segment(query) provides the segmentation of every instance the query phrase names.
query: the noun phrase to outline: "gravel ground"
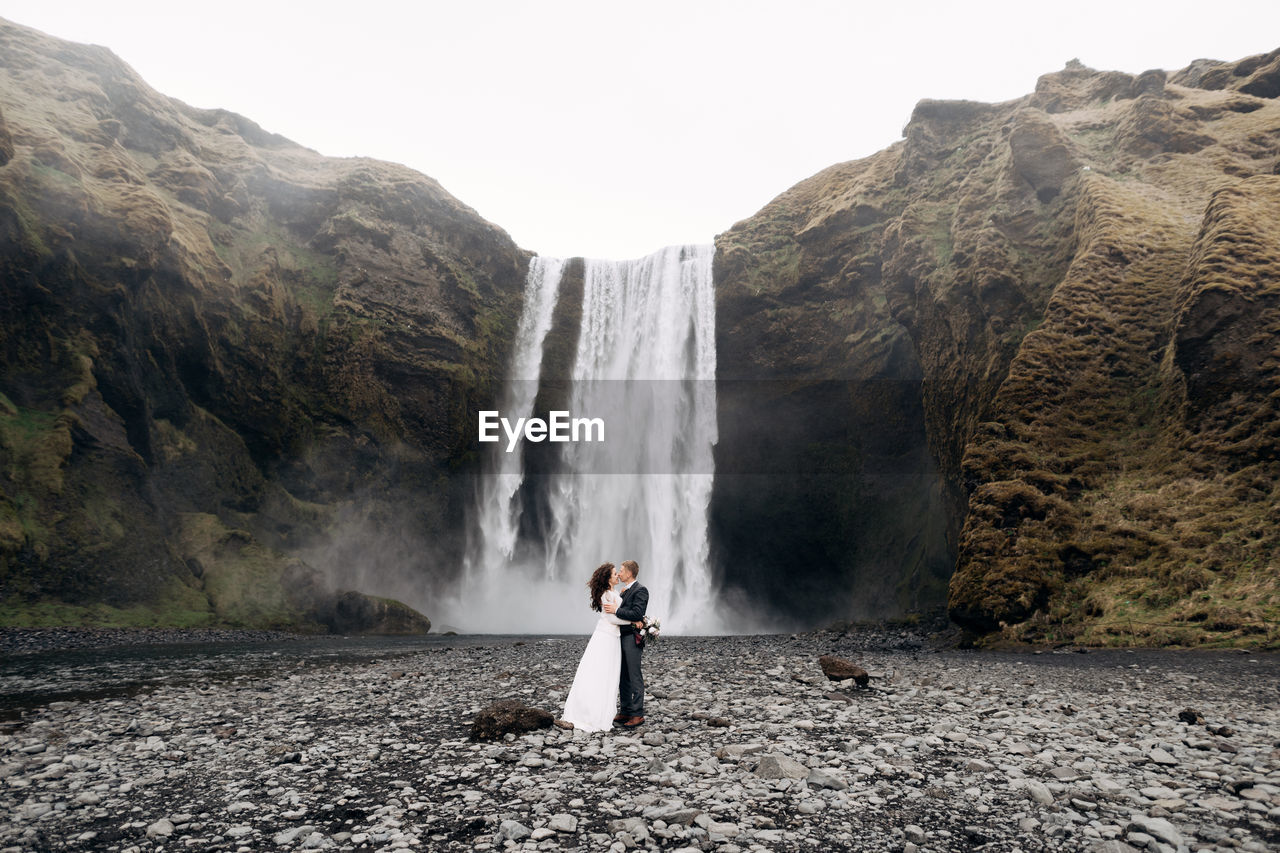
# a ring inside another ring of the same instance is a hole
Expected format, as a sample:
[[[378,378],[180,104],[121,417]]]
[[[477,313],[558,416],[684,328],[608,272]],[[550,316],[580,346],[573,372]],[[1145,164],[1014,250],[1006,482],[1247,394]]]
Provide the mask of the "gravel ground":
[[[0,654],[15,655],[55,650],[119,647],[125,645],[148,645],[178,643],[257,642],[279,642],[313,636],[279,631],[244,629],[120,628],[65,627],[31,628],[0,627]]]
[[[558,714],[586,638],[473,641],[385,660],[293,669],[210,684],[167,685],[133,696],[47,704],[0,732],[0,850],[615,850],[1163,851],[1280,849],[1280,656],[1234,652],[989,653],[929,649],[908,635],[866,633],[722,638],[665,638],[645,652],[649,719],[640,730],[593,735],[553,727],[491,744],[468,741],[469,726],[483,706],[512,697]],[[827,681],[816,661],[833,652],[871,671],[870,688]]]

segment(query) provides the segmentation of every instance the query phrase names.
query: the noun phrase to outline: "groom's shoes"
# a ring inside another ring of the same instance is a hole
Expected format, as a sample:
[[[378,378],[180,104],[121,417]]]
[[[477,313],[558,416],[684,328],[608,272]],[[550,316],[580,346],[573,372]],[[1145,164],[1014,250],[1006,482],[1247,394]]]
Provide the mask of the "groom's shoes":
[[[613,724],[616,728],[622,726],[630,717],[630,715],[622,713],[618,713],[613,719]]]
[[[644,724],[644,717],[636,716],[628,719],[621,723],[622,727],[627,728],[635,728]]]

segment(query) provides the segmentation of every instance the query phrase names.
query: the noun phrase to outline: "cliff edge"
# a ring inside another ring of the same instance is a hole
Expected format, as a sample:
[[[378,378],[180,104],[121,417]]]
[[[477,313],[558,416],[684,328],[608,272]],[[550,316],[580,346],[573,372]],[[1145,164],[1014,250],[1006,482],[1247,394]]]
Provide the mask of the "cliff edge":
[[[324,157],[226,111],[196,109],[156,93],[107,49],[61,41],[0,20],[0,354],[0,609],[9,620],[323,626],[327,615],[341,610],[343,631],[363,609],[336,595],[349,588],[400,598],[421,610],[430,597],[422,578],[444,577],[458,562],[467,489],[466,413],[494,397],[519,309],[528,257],[504,234],[422,174],[383,161]]]
[[[945,604],[954,620],[976,633],[1020,640],[1140,644],[1275,641],[1280,613],[1280,467],[1276,452],[1280,262],[1280,56],[1280,51],[1231,63],[1202,60],[1175,74],[1102,72],[1075,63],[1041,78],[1033,94],[1003,104],[921,101],[897,144],[868,159],[835,166],[800,184],[717,238],[719,369],[723,379],[713,535],[732,587],[825,603],[830,618],[888,615]],[[783,440],[752,424],[754,410],[797,426]],[[796,475],[775,487],[749,473],[762,461]],[[797,594],[792,577],[822,575]]]

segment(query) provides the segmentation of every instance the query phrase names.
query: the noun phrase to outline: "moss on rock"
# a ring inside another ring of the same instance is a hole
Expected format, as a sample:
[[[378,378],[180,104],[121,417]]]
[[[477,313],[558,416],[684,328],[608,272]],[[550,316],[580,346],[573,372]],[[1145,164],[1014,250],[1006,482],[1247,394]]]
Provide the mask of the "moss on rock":
[[[1238,63],[1203,63],[1173,75],[1100,73],[1077,63],[1041,79],[1034,94],[1002,104],[921,102],[898,144],[866,160],[835,166],[802,183],[717,239],[719,371],[724,379],[770,377],[798,386],[818,380],[902,378],[909,393],[796,410],[816,436],[828,420],[859,426],[850,446],[879,435],[920,436],[939,474],[905,490],[917,512],[886,518],[878,546],[848,523],[875,511],[859,485],[871,477],[836,443],[826,451],[840,476],[821,486],[807,526],[779,525],[797,505],[785,482],[758,482],[754,515],[717,483],[717,543],[737,575],[787,577],[821,566],[852,587],[846,617],[896,582],[951,575],[947,599],[952,617],[970,629],[1016,640],[1164,643],[1275,642],[1280,556],[1270,519],[1280,478],[1275,378],[1277,247],[1280,102],[1267,88],[1279,58],[1272,54]],[[722,383],[720,463],[749,467],[758,448],[747,423],[760,400]],[[907,546],[939,522],[922,497],[932,491],[942,497],[943,569],[910,555]],[[802,464],[801,450],[781,446],[772,461],[784,467]],[[800,545],[819,530],[828,559]],[[905,358],[894,360],[888,341],[902,341]],[[789,583],[772,591],[783,598],[797,588]]]
[[[429,178],[397,165],[364,159],[326,158],[222,110],[196,110],[156,93],[107,50],[71,44],[0,21],[0,233],[6,248],[0,255],[0,389],[0,595],[14,620],[26,605],[47,618],[64,601],[75,618],[142,607],[153,613],[199,612],[229,625],[316,624],[309,614],[320,599],[299,605],[285,593],[298,577],[377,586],[377,575],[316,544],[340,538],[415,537],[397,565],[379,567],[430,586],[448,583],[462,545],[460,522],[473,466],[458,427],[464,412],[494,398],[521,300],[527,254]],[[195,547],[192,518],[222,525],[214,543]],[[370,530],[342,527],[344,513],[366,518]],[[208,561],[207,575],[193,575],[188,558]]]

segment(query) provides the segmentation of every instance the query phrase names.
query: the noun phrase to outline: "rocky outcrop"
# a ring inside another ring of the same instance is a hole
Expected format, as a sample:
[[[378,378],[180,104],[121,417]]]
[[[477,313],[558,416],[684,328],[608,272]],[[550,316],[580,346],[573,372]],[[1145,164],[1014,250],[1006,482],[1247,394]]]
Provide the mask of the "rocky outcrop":
[[[870,158],[833,167],[800,184],[718,238],[716,267],[721,420],[713,530],[729,586],[853,618],[946,602],[954,619],[974,631],[1020,638],[1116,642],[1247,642],[1264,636],[1277,619],[1279,546],[1273,515],[1280,490],[1274,391],[1280,154],[1279,52],[1234,63],[1202,62],[1175,74],[1098,72],[1076,63],[1042,78],[1031,96],[998,105],[922,101],[900,143]],[[762,465],[793,476],[746,478]]]
[[[467,414],[493,398],[518,311],[527,259],[508,237],[423,175],[373,160],[325,158],[226,111],[194,109],[156,93],[106,49],[70,44],[0,21],[0,362],[0,594],[5,606],[103,602],[120,610],[143,604],[161,619],[321,627],[320,616],[342,606],[330,589],[395,595],[423,608],[432,579],[444,580],[457,562],[468,481]],[[219,584],[229,577],[258,591],[232,599]]]
[[[356,591],[344,591],[331,599],[331,608],[321,612],[320,618],[334,633],[347,633],[393,635],[412,635],[429,633],[431,625],[430,620],[400,602],[390,599],[372,597]]]

